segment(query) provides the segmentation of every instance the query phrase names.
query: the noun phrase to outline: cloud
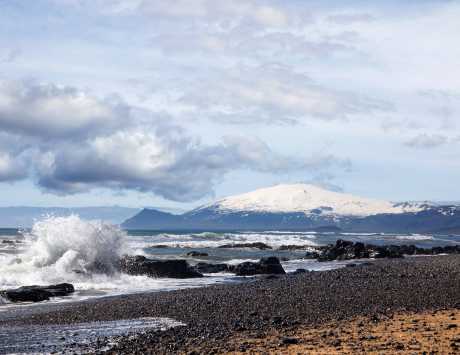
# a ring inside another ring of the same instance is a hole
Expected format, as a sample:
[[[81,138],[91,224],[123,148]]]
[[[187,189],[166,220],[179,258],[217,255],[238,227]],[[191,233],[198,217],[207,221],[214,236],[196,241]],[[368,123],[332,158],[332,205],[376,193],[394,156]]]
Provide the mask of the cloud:
[[[338,185],[334,183],[335,176],[332,174],[328,172],[321,172],[317,174],[311,179],[304,181],[304,183],[311,184],[318,186],[331,191],[340,192],[344,192],[344,191],[343,187]]]
[[[436,148],[449,142],[449,138],[443,135],[439,134],[429,134],[423,133],[425,134],[420,134],[412,138],[404,143],[406,146],[414,148],[423,149],[427,149]]]
[[[368,113],[393,110],[389,103],[355,93],[328,88],[317,83],[304,74],[295,72],[291,68],[277,65],[258,67],[240,67],[235,70],[229,70],[225,73],[219,73],[220,77],[207,77],[197,81],[195,86],[185,93],[181,101],[195,108],[199,113],[218,121],[230,123],[247,123],[258,124],[262,123],[283,124],[309,120],[313,118],[327,121],[347,119],[356,114]]]
[[[0,63],[11,63],[18,59],[21,56],[22,52],[20,49],[16,48],[14,49],[8,49],[0,50]]]
[[[39,185],[49,191],[59,194],[68,194],[85,192],[95,188],[110,188],[116,190],[134,190],[153,193],[170,200],[185,202],[195,200],[213,193],[213,188],[228,172],[240,169],[247,169],[271,173],[282,170],[291,171],[334,166],[337,162],[330,157],[313,159],[306,161],[280,156],[259,140],[239,137],[226,137],[221,144],[213,145],[205,145],[189,137],[181,135],[175,137],[139,129],[129,131],[117,132],[111,135],[98,137],[88,141],[77,149],[70,147],[47,153],[41,157],[38,169]]]
[[[166,16],[172,18],[185,18],[207,19],[215,22],[226,21],[230,20],[236,22],[249,21],[257,25],[279,27],[288,24],[288,15],[281,9],[275,6],[270,6],[265,2],[250,0],[217,1],[211,0],[197,0],[192,2],[187,0],[171,0],[165,1],[145,0],[140,2],[136,10],[149,15],[153,15]]]
[[[188,134],[185,129],[173,122],[169,116],[129,106],[119,97],[101,99],[75,88],[21,81],[8,81],[0,84],[0,181],[11,181],[27,178],[33,179],[44,190],[59,195],[78,194],[97,188],[110,189],[114,191],[131,190],[151,193],[175,201],[192,201],[212,194],[215,186],[229,173],[238,170],[248,170],[271,174],[298,171],[306,172],[345,168],[346,162],[329,155],[315,154],[310,157],[289,157],[276,153],[264,142],[256,137],[234,136],[224,136],[218,144],[205,144]]]
[[[27,171],[26,166],[21,158],[22,157],[13,157],[10,153],[0,150],[0,182],[7,182],[19,180],[23,179],[27,177]]]
[[[0,85],[0,130],[30,136],[37,136],[51,138],[62,138],[87,136],[111,127],[117,127],[129,118],[130,109],[116,98],[99,99],[75,88],[50,84],[40,84],[24,81],[2,81]]]
[[[282,26],[287,24],[288,20],[288,16],[282,8],[270,2],[255,0],[236,0],[226,1],[204,0],[129,0],[131,1],[120,0],[52,0],[57,6],[63,5],[72,6],[79,9],[97,9],[101,14],[108,15],[130,15],[137,14],[145,16],[156,16],[162,20],[168,19],[180,21],[186,18],[200,20],[212,20],[213,22],[228,21],[249,21],[256,24],[267,26]]]
[[[354,12],[356,13],[341,13],[328,16],[328,20],[334,23],[345,25],[354,23],[359,22],[367,22],[375,20],[374,16],[368,13],[360,13]]]
[[[253,33],[245,27],[237,27],[231,30],[223,32],[203,31],[184,33],[162,33],[152,36],[150,42],[152,48],[159,49],[167,55],[199,55],[207,57],[212,56],[222,57],[228,60],[232,58],[236,61],[241,61],[244,57],[248,61],[278,61],[283,58],[297,58],[310,60],[320,58],[322,59],[344,54],[351,55],[358,55],[359,51],[354,47],[349,39],[350,34],[343,34],[335,36],[312,38],[302,34],[296,34],[288,31],[278,32],[261,32]]]

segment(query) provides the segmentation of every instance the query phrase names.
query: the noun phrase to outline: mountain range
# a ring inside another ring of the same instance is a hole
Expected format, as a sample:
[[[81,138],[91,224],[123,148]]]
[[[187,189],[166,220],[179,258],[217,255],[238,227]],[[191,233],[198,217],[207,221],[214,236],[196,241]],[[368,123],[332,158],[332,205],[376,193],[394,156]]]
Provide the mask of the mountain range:
[[[45,216],[51,215],[56,216],[68,216],[72,214],[77,214],[83,219],[90,220],[94,219],[106,221],[115,224],[120,224],[128,218],[138,213],[140,209],[115,206],[99,207],[74,207],[70,208],[60,207],[42,207],[20,206],[16,206],[12,207],[0,207],[0,228],[28,228],[32,226],[36,220],[42,219]]]
[[[348,194],[331,191],[310,184],[283,184],[221,199],[179,215],[173,214],[152,209],[144,209],[121,225],[127,229],[182,230],[212,230],[216,231],[235,230],[323,230],[356,232],[407,233],[432,233],[455,234],[460,233],[460,206],[453,204],[443,205],[427,202],[394,202],[364,198]]]

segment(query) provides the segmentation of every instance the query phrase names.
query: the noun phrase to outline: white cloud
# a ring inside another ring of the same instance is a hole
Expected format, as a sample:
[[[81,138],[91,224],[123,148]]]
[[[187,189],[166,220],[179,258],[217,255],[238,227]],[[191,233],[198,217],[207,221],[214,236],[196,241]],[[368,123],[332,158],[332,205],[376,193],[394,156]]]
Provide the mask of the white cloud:
[[[81,9],[96,9],[101,13],[107,15],[126,15],[137,14],[147,16],[157,16],[164,20],[166,19],[179,20],[186,18],[190,19],[205,20],[213,22],[232,22],[249,21],[255,24],[278,27],[288,24],[288,15],[280,6],[276,6],[274,1],[248,0],[229,0],[225,1],[205,0],[128,0],[62,0],[64,1],[53,0],[56,5],[66,5],[75,7]]]
[[[60,194],[78,193],[101,187],[119,190],[135,190],[152,193],[170,200],[179,201],[191,201],[212,194],[214,187],[228,172],[240,169],[246,169],[271,173],[278,171],[307,171],[315,169],[342,168],[344,162],[331,156],[323,157],[319,156],[305,160],[285,157],[274,152],[264,143],[257,139],[237,137],[226,137],[221,144],[213,145],[205,145],[186,136],[171,137],[160,132],[149,132],[144,129],[115,132],[111,135],[98,137],[81,144],[77,150],[72,146],[49,152],[42,156],[38,167],[39,185],[49,191]]]
[[[412,138],[405,142],[405,145],[413,148],[424,149],[429,149],[438,147],[445,144],[449,141],[448,137],[438,134],[429,134],[423,133],[425,134],[420,134]]]
[[[276,65],[261,67],[244,67],[218,74],[225,75],[196,81],[196,86],[191,87],[181,100],[194,107],[197,111],[209,117],[223,122],[238,123],[291,123],[314,119],[328,120],[347,119],[355,114],[368,113],[391,110],[391,105],[385,102],[350,92],[327,88],[314,82],[307,76],[301,73],[297,73],[289,68]]]
[[[7,49],[0,49],[0,63],[11,63],[18,59],[21,56],[22,52],[21,50],[17,48],[11,49],[5,48]]]
[[[129,118],[129,112],[128,107],[116,100],[107,99],[101,100],[75,88],[58,86],[51,84],[38,84],[22,81],[2,81],[0,85],[0,130],[32,136],[43,136],[52,138],[76,136],[92,134],[108,127],[116,127]]]
[[[25,165],[19,156],[15,159],[9,152],[0,151],[0,182],[13,181],[23,179],[27,176],[27,171]]]

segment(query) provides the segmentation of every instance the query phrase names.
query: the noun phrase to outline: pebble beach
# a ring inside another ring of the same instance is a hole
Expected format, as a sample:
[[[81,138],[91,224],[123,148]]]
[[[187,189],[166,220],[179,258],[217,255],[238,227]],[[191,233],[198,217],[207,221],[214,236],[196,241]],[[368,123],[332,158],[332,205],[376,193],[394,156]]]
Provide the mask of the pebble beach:
[[[161,354],[186,354],[248,352],[256,353],[285,348],[302,342],[302,331],[355,320],[359,317],[377,322],[399,314],[411,314],[447,310],[454,312],[460,308],[460,255],[455,255],[428,257],[411,257],[395,260],[379,260],[335,270],[275,276],[263,276],[244,283],[220,285],[194,289],[119,296],[46,308],[10,317],[3,316],[0,326],[19,326],[61,324],[128,319],[147,317],[167,317],[184,324],[164,331],[147,331],[134,335],[118,337],[114,339],[101,339],[90,345],[71,344],[66,346],[67,351],[96,352],[102,349],[107,353],[120,354],[142,353]],[[275,342],[261,343],[252,349],[250,343],[240,339],[267,339],[271,333],[277,335]],[[334,350],[341,351],[343,342],[337,340]],[[295,339],[289,338],[294,333]],[[314,354],[316,349],[309,349]]]

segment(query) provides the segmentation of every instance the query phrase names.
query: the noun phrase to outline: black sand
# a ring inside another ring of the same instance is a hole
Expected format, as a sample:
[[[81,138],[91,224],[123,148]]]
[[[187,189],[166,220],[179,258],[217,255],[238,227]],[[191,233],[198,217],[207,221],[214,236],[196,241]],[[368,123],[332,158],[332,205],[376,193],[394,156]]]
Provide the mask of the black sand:
[[[408,258],[400,260],[378,260],[371,265],[350,267],[337,270],[282,276],[272,279],[262,279],[242,284],[213,286],[205,288],[117,297],[63,306],[56,310],[25,317],[1,321],[0,325],[11,324],[58,324],[99,320],[127,319],[141,317],[169,317],[187,324],[161,333],[153,332],[133,338],[121,338],[113,353],[151,353],[155,354],[189,352],[197,346],[211,349],[218,344],[225,347],[225,339],[237,332],[248,330],[263,333],[273,328],[290,328],[302,325],[313,325],[336,320],[342,320],[362,315],[379,317],[402,311],[418,311],[453,308],[460,308],[460,255]]]

